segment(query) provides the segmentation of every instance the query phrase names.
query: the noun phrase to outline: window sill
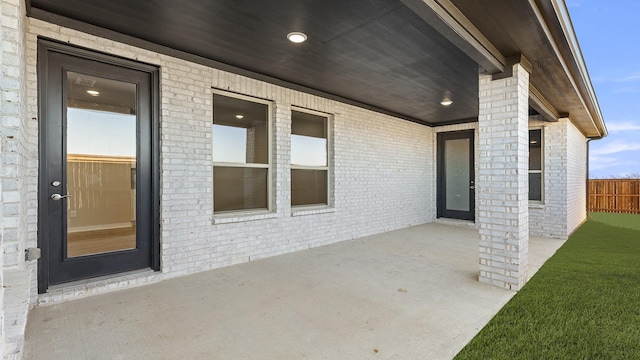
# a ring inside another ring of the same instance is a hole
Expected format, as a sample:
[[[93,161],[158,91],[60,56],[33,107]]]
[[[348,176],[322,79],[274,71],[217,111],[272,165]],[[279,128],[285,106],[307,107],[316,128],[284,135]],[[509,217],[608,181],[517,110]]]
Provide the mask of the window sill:
[[[300,206],[292,207],[291,216],[295,217],[298,216],[303,216],[320,214],[331,213],[335,212],[335,208],[327,205],[311,205],[307,206]]]
[[[213,216],[212,221],[212,225],[253,221],[278,218],[278,214],[267,210],[257,210],[259,211],[254,211],[234,212],[218,214]]]
[[[529,206],[530,209],[544,209],[546,208],[544,203],[541,203],[538,202],[534,203],[530,203]]]

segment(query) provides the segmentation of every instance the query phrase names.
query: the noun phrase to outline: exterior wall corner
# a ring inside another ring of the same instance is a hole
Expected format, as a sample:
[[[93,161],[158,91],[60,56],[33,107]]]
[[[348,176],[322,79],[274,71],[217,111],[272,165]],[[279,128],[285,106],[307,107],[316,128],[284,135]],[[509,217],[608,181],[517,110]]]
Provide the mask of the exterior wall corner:
[[[24,253],[27,247],[36,246],[36,231],[34,210],[37,201],[36,194],[37,180],[32,169],[37,160],[37,131],[36,122],[28,115],[27,88],[28,77],[26,55],[26,2],[21,0],[2,0],[0,4],[0,36],[3,45],[0,51],[0,63],[2,70],[0,77],[0,108],[2,123],[0,127],[0,167],[2,171],[0,182],[0,293],[0,339],[3,357],[20,357],[23,347],[23,340],[30,295],[29,289],[35,264],[26,262]]]

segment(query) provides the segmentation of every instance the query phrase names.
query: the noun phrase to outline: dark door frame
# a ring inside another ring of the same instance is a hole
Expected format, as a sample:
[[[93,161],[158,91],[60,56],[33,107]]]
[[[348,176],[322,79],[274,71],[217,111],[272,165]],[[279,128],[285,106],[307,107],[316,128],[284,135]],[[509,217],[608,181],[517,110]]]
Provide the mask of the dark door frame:
[[[42,253],[41,257],[38,261],[38,293],[45,293],[50,284],[50,260],[51,251],[49,247],[50,221],[48,195],[50,191],[49,184],[50,175],[46,150],[48,129],[47,114],[48,108],[47,104],[49,69],[49,54],[56,53],[146,73],[149,77],[151,89],[150,96],[150,141],[149,145],[150,157],[149,178],[150,194],[148,207],[149,215],[146,220],[149,224],[148,236],[150,249],[149,254],[149,260],[150,268],[156,271],[160,270],[160,228],[159,211],[160,207],[159,136],[159,67],[134,61],[42,38],[38,38],[38,59],[37,63],[38,77],[38,113],[39,141],[38,210],[38,224],[37,241]]]
[[[437,134],[437,217],[453,218],[463,220],[475,221],[475,147],[474,143],[475,133],[475,129],[450,132],[442,132]],[[469,146],[470,166],[469,202],[470,210],[469,212],[450,210],[446,210],[446,201],[445,154],[445,140],[468,139],[470,140]]]

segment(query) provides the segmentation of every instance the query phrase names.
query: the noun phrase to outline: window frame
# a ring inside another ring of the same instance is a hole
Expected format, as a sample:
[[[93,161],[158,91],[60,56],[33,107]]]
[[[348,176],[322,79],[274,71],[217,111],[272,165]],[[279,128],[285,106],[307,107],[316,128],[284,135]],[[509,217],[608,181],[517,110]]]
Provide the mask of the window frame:
[[[531,131],[540,130],[540,170],[534,170],[528,169],[528,174],[528,178],[530,174],[540,174],[540,187],[541,185],[540,194],[540,200],[534,200],[528,199],[529,203],[536,204],[544,204],[545,200],[545,150],[544,152],[545,144],[544,126],[539,126],[535,127],[530,127],[528,133],[529,151],[529,157],[531,156],[530,145],[530,135]]]
[[[292,203],[293,198],[292,194],[291,183],[289,188],[290,194],[290,199],[289,203],[293,211],[300,211],[305,209],[324,208],[329,208],[333,206],[332,181],[333,181],[332,170],[332,157],[333,151],[332,134],[333,116],[330,114],[292,105],[290,115],[291,126],[293,122],[293,113],[294,111],[313,115],[325,118],[326,134],[327,134],[326,141],[326,166],[304,166],[291,164],[292,155],[290,152],[290,162],[289,160],[290,169],[289,173],[290,177],[290,181],[292,181],[291,170],[315,170],[326,171],[327,176],[326,187],[326,196],[327,202],[314,204],[294,205]],[[295,134],[290,133],[290,137]]]
[[[273,146],[273,110],[274,108],[273,101],[266,99],[254,97],[238,93],[226,91],[218,89],[212,89],[212,93],[211,97],[212,101],[211,110],[212,108],[211,127],[211,149],[212,177],[211,181],[212,187],[212,212],[214,218],[233,215],[272,213],[274,208],[273,203],[273,154],[272,150]],[[213,160],[214,149],[213,138],[213,133],[215,106],[214,95],[218,95],[265,105],[267,106],[267,156],[268,162],[265,164],[251,163],[217,162]],[[218,211],[215,210],[215,190],[214,175],[216,167],[253,168],[260,168],[267,169],[267,209],[261,208]]]

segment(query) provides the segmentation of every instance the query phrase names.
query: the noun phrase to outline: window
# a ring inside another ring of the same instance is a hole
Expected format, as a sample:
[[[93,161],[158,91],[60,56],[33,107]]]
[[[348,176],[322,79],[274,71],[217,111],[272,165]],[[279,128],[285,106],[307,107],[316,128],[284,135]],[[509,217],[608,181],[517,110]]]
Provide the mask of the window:
[[[242,96],[216,92],[213,96],[213,123],[212,127],[213,155],[213,183],[214,213],[245,210],[270,210],[270,129],[269,125],[270,104],[266,102]]]
[[[291,114],[291,206],[310,205],[328,205],[328,167],[328,117],[320,114],[293,110]]]
[[[543,171],[542,134],[542,129],[529,130],[529,201],[542,201],[543,193]]]

